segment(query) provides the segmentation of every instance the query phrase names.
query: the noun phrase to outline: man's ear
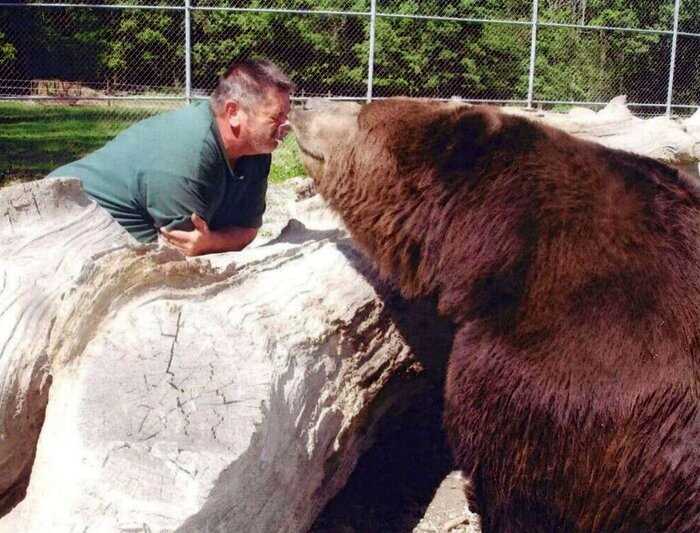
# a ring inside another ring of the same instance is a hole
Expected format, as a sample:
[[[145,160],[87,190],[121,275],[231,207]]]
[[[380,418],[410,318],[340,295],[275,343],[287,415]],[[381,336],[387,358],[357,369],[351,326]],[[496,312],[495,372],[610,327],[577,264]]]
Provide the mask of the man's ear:
[[[240,124],[240,107],[239,103],[235,100],[227,100],[224,105],[224,115],[231,128],[237,128]]]

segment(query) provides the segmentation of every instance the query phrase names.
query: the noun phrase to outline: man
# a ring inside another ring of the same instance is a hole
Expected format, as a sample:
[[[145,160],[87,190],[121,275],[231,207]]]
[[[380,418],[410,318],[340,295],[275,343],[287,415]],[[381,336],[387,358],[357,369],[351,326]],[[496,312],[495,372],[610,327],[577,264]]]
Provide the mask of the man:
[[[209,101],[196,102],[181,109],[156,116],[134,124],[100,149],[79,160],[53,171],[49,177],[79,177],[87,194],[103,207],[138,240],[148,243],[157,240],[159,233],[166,242],[189,255],[241,250],[254,239],[261,224],[272,151],[277,147],[286,132],[292,83],[276,66],[267,61],[246,60],[233,64],[221,78]]]

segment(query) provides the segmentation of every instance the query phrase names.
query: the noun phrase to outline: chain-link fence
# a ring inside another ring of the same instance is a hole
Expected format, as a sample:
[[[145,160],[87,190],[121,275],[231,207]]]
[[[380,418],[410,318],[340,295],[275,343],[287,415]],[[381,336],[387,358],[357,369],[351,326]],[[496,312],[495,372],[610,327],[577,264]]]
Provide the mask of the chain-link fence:
[[[459,96],[467,100],[543,104],[600,103],[624,92],[633,103],[662,113],[697,106],[700,81],[700,0],[643,0],[633,3],[620,0],[385,0],[87,0],[73,4],[52,0],[0,3],[0,98],[17,99],[146,100],[183,99],[206,95],[212,88],[219,73],[232,58],[252,54],[268,57],[286,69],[299,85],[299,96],[320,95],[342,98],[384,97],[399,94],[435,98]]]
[[[466,100],[535,106],[602,105],[616,95],[625,93],[634,110],[647,114],[688,114],[700,104],[700,0],[370,0],[109,0],[0,2],[0,100],[44,103],[60,101],[109,118],[112,123],[123,123],[210,93],[219,74],[234,57],[264,56],[278,63],[298,85],[297,98],[320,95],[346,99],[365,99],[401,95],[434,98],[460,97]],[[18,103],[0,102],[0,110],[16,123],[22,118]]]

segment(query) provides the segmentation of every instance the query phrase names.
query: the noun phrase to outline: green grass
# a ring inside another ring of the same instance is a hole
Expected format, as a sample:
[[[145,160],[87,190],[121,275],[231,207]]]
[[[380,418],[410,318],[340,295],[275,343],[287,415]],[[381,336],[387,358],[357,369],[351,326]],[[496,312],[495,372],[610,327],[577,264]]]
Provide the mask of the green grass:
[[[289,134],[273,153],[269,178],[269,181],[279,183],[293,177],[306,175],[306,172],[299,158],[299,150],[295,138],[293,134]]]
[[[58,166],[77,159],[101,146],[134,121],[152,114],[145,110],[112,109],[107,107],[60,106],[17,103],[0,103],[0,184],[39,179]]]
[[[67,106],[0,102],[0,186],[18,182],[40,179],[57,167],[80,158],[99,148],[121,131],[136,121],[147,117],[160,110],[144,107]],[[298,156],[298,149],[292,135],[288,136],[273,155],[270,181],[279,182],[305,173]]]

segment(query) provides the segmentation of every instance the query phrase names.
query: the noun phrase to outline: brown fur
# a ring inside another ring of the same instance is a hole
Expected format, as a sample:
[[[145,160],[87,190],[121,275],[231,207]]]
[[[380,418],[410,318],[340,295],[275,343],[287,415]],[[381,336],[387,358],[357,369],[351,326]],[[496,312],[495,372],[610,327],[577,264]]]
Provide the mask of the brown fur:
[[[582,141],[560,131],[487,107],[467,107],[398,99],[369,104],[358,115],[355,130],[336,140],[315,138],[305,126],[315,118],[298,112],[295,121],[300,147],[315,145],[305,156],[322,196],[342,215],[353,236],[375,261],[383,275],[397,279],[404,296],[437,295],[440,310],[458,325],[447,376],[445,424],[457,464],[473,479],[484,531],[700,531],[700,193],[685,175],[653,160]]]

